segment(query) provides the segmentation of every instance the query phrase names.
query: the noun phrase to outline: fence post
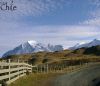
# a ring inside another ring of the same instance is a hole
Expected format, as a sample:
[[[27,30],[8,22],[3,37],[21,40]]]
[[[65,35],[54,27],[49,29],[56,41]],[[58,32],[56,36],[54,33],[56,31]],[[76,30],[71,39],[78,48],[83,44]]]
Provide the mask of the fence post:
[[[56,65],[54,65],[54,70],[53,68],[55,74],[56,70]]]
[[[33,71],[33,65],[31,63],[31,74]]]
[[[19,68],[18,71],[18,79],[20,75],[19,74]],[[18,69],[19,67],[19,58],[18,60]]]
[[[8,61],[9,65],[9,82],[11,80],[10,75],[11,64],[10,66],[11,61],[10,58]]]
[[[40,68],[42,74],[42,65],[40,65]]]
[[[47,74],[49,70],[48,71],[49,67],[48,69],[48,63],[47,66]]]
[[[22,64],[23,70],[23,75],[24,73],[24,68],[25,70],[24,65],[24,60],[23,62],[23,66]]]
[[[46,67],[45,69],[45,63],[44,66],[44,74],[45,72]]]
[[[38,64],[36,68],[37,68],[37,74],[38,72]]]
[[[49,67],[49,72],[52,72],[51,65]]]

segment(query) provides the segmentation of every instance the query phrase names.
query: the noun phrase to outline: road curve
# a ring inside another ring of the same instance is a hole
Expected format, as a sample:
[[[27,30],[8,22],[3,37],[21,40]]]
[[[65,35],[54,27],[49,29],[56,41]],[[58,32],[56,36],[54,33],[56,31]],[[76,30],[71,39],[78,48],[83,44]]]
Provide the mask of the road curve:
[[[100,64],[96,65],[90,66],[79,71],[70,73],[71,74],[67,74],[57,77],[54,81],[54,82],[53,86],[100,86]]]

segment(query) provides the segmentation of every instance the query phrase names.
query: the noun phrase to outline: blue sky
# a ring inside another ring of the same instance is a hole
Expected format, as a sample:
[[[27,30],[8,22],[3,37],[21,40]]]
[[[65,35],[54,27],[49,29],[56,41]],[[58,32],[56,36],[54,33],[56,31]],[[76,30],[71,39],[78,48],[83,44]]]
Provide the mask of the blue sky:
[[[74,45],[79,42],[87,42],[92,40],[96,38],[99,39],[100,35],[100,1],[98,0],[13,0],[15,5],[17,6],[17,10],[13,11],[14,12],[8,11],[4,11],[0,10],[0,56],[7,51],[29,40],[35,40],[42,43],[61,44],[65,47],[63,48],[67,48]],[[9,6],[11,0],[1,0],[3,1],[7,1]]]

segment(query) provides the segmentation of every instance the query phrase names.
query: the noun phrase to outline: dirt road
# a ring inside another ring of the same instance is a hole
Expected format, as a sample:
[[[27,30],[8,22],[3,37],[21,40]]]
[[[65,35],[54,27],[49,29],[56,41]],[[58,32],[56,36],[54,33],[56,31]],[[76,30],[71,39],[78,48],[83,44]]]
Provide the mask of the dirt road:
[[[53,81],[53,85],[51,86],[100,86],[100,64],[96,65],[90,66],[79,71],[75,72],[73,72],[69,74],[62,75],[58,77]]]

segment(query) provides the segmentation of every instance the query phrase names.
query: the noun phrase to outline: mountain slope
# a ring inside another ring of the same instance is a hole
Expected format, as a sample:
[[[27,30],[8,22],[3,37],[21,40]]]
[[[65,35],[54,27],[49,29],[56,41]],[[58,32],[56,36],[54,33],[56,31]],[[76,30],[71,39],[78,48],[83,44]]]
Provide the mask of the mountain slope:
[[[86,55],[84,54],[89,55],[93,55],[100,56],[100,45],[96,45],[98,46],[94,46],[87,48],[83,48],[77,49],[72,52],[75,54],[82,54]]]
[[[37,52],[44,51],[50,52],[59,51],[63,50],[63,47],[60,45],[49,45],[51,44],[46,45],[41,43],[39,43],[35,41],[30,41],[26,42],[20,45],[12,50],[9,51],[5,53],[2,57],[5,57],[11,55],[15,55],[24,54]]]
[[[100,40],[94,39],[94,40],[88,43],[78,44],[74,46],[69,48],[69,49],[73,50],[81,48],[88,48],[94,46],[100,45]]]

